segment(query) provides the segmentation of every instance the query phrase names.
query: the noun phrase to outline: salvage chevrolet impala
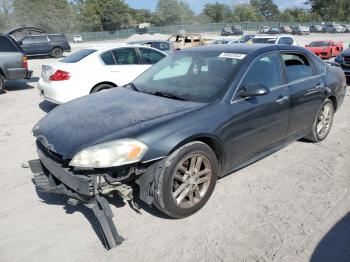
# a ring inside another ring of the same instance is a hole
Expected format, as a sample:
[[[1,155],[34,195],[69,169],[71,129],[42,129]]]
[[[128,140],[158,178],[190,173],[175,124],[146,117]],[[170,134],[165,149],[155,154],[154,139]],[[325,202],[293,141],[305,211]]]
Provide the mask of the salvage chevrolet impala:
[[[55,108],[34,127],[33,132],[37,140],[39,159],[29,161],[38,190],[69,195],[71,204],[81,202],[92,208],[101,225],[108,247],[112,248],[122,241],[114,225],[106,197],[114,192],[126,200],[131,200],[135,189],[139,190],[139,196],[142,201],[159,209],[170,217],[181,218],[191,215],[203,207],[213,192],[217,179],[277,151],[292,141],[305,138],[315,142],[324,140],[330,132],[334,113],[341,106],[346,90],[345,76],[340,68],[327,65],[319,58],[304,48],[284,45],[215,45],[190,49],[175,53],[163,59],[128,85],[78,99]]]

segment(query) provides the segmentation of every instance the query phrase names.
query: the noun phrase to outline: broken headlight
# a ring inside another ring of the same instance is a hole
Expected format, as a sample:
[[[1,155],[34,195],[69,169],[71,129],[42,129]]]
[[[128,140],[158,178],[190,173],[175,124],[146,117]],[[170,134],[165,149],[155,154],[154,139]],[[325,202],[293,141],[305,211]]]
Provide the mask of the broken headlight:
[[[147,146],[143,143],[137,140],[131,139],[124,139],[122,140],[117,140],[99,144],[82,150],[75,155],[74,156],[69,165],[71,166],[89,168],[104,168],[120,166],[137,162],[139,162],[145,154],[147,150]]]

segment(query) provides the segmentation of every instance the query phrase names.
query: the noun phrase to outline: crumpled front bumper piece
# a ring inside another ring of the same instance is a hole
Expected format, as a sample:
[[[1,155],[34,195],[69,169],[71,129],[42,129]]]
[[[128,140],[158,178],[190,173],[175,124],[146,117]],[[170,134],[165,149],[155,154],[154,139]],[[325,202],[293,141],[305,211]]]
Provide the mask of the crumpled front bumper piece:
[[[122,243],[123,239],[118,233],[112,218],[114,216],[106,198],[98,192],[97,185],[97,177],[92,177],[75,174],[64,168],[58,163],[48,157],[38,148],[39,159],[29,161],[29,165],[34,176],[33,179],[35,185],[38,191],[42,191],[48,193],[61,194],[69,197],[68,203],[74,205],[81,203],[93,211],[100,225],[103,235],[106,249],[110,249]]]

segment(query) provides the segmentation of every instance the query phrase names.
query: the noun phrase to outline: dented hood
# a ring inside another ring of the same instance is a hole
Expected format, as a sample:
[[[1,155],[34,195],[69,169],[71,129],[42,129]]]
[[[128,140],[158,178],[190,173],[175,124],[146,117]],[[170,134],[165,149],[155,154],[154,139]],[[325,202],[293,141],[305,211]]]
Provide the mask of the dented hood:
[[[84,148],[97,144],[117,139],[126,138],[131,138],[141,134],[143,130],[153,128],[157,125],[183,114],[203,106],[203,104],[198,103],[175,100],[137,92],[123,88],[117,88],[84,97],[59,106],[54,109],[40,121],[37,124],[33,129],[33,133],[44,146],[57,153],[65,159],[70,159],[79,151]]]

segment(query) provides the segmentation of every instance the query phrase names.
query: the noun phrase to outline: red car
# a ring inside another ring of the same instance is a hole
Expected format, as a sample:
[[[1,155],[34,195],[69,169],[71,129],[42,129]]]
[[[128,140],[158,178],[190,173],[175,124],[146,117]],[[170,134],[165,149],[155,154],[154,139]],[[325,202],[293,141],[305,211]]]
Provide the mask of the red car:
[[[327,41],[315,41],[305,46],[306,48],[314,53],[321,58],[326,59],[337,56],[339,54],[343,51],[343,43],[341,42]]]

